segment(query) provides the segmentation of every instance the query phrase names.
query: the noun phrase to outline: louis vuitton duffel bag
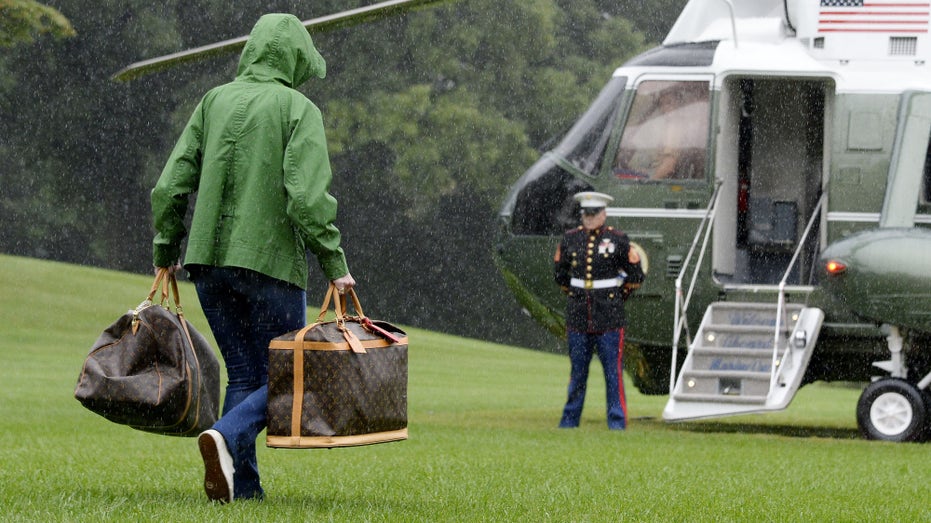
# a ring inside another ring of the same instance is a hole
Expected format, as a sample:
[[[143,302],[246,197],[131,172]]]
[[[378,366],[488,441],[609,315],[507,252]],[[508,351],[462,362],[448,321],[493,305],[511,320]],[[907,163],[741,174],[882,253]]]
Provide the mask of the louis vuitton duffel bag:
[[[353,300],[356,316],[347,316],[345,298],[338,295],[331,284],[316,322],[301,329],[284,334],[272,340],[269,347],[269,362],[267,446],[281,448],[327,448],[365,445],[407,439],[407,388],[408,338],[404,331],[386,322],[372,320],[364,316],[357,296],[351,288],[347,294]],[[336,318],[325,322],[331,298],[335,308]]]

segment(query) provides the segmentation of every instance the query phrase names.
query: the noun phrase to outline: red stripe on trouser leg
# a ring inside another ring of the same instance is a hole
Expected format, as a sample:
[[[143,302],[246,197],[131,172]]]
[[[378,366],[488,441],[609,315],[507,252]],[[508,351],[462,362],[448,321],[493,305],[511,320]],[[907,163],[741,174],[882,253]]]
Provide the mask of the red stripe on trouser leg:
[[[627,409],[623,381],[623,358],[624,340],[625,328],[620,328],[619,333],[618,353],[617,362],[617,372],[618,394],[621,407],[624,415],[625,425],[627,422]]]

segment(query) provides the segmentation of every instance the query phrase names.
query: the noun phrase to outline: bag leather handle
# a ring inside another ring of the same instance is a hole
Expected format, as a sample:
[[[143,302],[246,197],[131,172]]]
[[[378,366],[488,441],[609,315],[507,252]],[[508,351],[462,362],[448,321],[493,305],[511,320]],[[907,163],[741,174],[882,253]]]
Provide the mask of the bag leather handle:
[[[330,303],[332,300],[336,315],[337,321],[344,321],[348,316],[346,306],[346,296],[352,297],[352,306],[360,318],[364,318],[365,314],[362,310],[362,304],[359,300],[359,295],[357,295],[355,289],[349,289],[345,294],[341,294],[336,290],[336,286],[331,282],[327,290],[326,297],[323,298],[323,306],[320,307],[320,314],[317,315],[317,321],[322,322],[330,308]]]
[[[147,297],[147,301],[151,302],[162,283],[164,278],[168,273],[167,269],[163,268],[159,268],[156,272],[155,279],[153,283],[152,287]]]
[[[322,306],[315,324],[323,323],[331,302],[333,303],[336,316],[336,323],[338,328],[354,353],[367,353],[366,349],[356,335],[345,326],[346,314],[346,296],[337,292],[335,284],[331,282],[329,286]],[[352,298],[354,307],[359,316],[358,319],[361,323],[365,318],[358,298],[354,290],[351,287],[347,292]]]
[[[324,301],[317,318],[316,323],[321,323],[323,322],[328,311],[332,295],[335,289],[335,285],[330,284],[324,299]]]
[[[329,286],[316,321],[322,323],[329,309],[332,300],[336,314],[336,318],[338,322],[344,321],[348,318],[347,311],[347,295],[352,298],[353,307],[360,319],[365,317],[360,301],[355,291],[351,288],[344,294],[339,294],[334,284],[331,282]]]
[[[164,305],[166,301],[173,298],[175,307],[180,313],[181,309],[180,296],[176,276],[169,272],[168,268],[158,268],[154,281],[145,303],[149,302],[152,303],[156,293],[161,289],[161,298],[160,302]]]
[[[355,311],[358,313],[358,317],[352,317],[359,322],[365,329],[374,334],[382,337],[394,343],[401,343],[400,338],[376,325],[371,320],[365,316],[358,296],[354,289],[350,288],[345,294],[339,294],[336,290],[335,285],[331,282],[329,286],[322,306],[314,326],[324,322],[331,300],[333,301],[336,315],[336,320],[340,330],[344,332],[344,337],[350,335],[355,336],[344,327],[345,320],[349,317],[346,314],[346,294],[351,297]],[[303,333],[296,339],[303,340]],[[351,346],[354,342],[347,339]],[[356,352],[365,352],[363,348]]]
[[[166,268],[158,268],[156,272],[155,278],[147,298],[133,311],[132,330],[134,335],[137,331],[139,322],[138,317],[141,311],[154,304],[153,300],[156,294],[161,288],[161,296],[160,303],[167,308],[166,302],[173,297],[174,304],[176,313],[180,319],[185,331],[187,331],[187,326],[183,314],[183,310],[180,301],[180,296],[176,276]],[[188,338],[191,338],[188,332]]]
[[[177,280],[175,274],[168,274],[168,280],[170,284],[171,290],[174,296],[174,300],[176,312],[180,317],[183,313],[180,301],[180,295]]]

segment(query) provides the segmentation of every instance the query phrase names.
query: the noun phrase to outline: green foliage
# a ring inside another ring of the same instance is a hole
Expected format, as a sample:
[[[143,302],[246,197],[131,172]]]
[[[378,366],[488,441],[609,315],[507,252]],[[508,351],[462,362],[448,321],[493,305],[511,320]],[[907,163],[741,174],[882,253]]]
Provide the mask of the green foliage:
[[[392,166],[381,182],[391,185],[403,198],[402,206],[409,217],[432,216],[441,200],[463,187],[484,202],[495,202],[506,190],[509,179],[488,173],[518,172],[534,160],[535,153],[527,144],[522,127],[492,110],[483,109],[480,103],[467,93],[461,91],[433,97],[431,85],[416,85],[401,93],[377,93],[362,103],[338,102],[328,105],[329,139],[332,153],[338,155],[355,147],[375,142],[392,152]]]
[[[39,35],[49,34],[57,38],[64,38],[74,36],[75,31],[68,19],[54,8],[31,0],[0,0],[0,47],[11,47],[17,44],[33,42]]]
[[[503,3],[492,0],[461,1],[376,24],[366,30],[336,37],[340,43],[334,46],[329,34],[317,39],[334,72],[322,85],[308,87],[323,98],[335,97],[323,108],[330,130],[331,152],[336,156],[376,141],[391,156],[372,163],[388,165],[387,182],[406,194],[405,211],[412,217],[434,216],[442,197],[452,194],[470,198],[477,207],[496,208],[508,185],[535,160],[532,148],[566,129],[603,85],[617,64],[643,49],[644,39],[623,19],[604,19],[589,2],[577,2],[563,8],[548,0]]]
[[[536,159],[536,149],[563,134],[622,62],[645,49],[647,38],[616,9],[599,0],[502,2],[494,0],[457,0],[436,7],[313,37],[328,62],[328,78],[306,83],[305,93],[323,109],[335,172],[333,191],[342,206],[338,225],[345,234],[352,269],[374,295],[395,306],[406,322],[470,335],[509,336],[537,344],[553,342],[523,316],[495,276],[489,253],[496,225],[495,213],[508,186]],[[0,251],[144,273],[150,267],[151,233],[148,195],[184,122],[205,90],[234,78],[236,55],[184,65],[121,85],[108,80],[114,72],[138,60],[247,34],[255,20],[266,11],[291,11],[304,20],[372,3],[368,0],[226,2],[218,0],[170,1],[62,0],[54,4],[77,28],[77,36],[63,41],[42,39],[0,59],[0,130]],[[487,325],[482,313],[508,320]]]
[[[102,329],[145,297],[152,278],[0,255],[0,287],[20,291],[0,293],[0,383],[0,504],[5,521],[550,521],[927,521],[931,513],[925,501],[931,492],[926,476],[927,445],[871,442],[857,439],[853,412],[858,390],[820,385],[806,386],[786,412],[713,421],[668,425],[658,420],[665,398],[641,396],[627,389],[631,426],[622,434],[605,429],[603,382],[594,363],[581,429],[556,429],[569,367],[565,357],[410,328],[409,441],[333,451],[268,450],[259,439],[258,458],[268,499],[222,506],[208,503],[202,489],[202,465],[194,440],[151,435],[114,424],[82,408],[71,396],[84,356]],[[208,331],[190,284],[180,286],[186,315],[203,333]]]
[[[671,27],[686,4],[689,0],[652,0],[648,2],[641,0],[598,0],[597,3],[602,11],[612,16],[625,18],[633,23],[647,37],[648,41],[658,44],[662,42]]]
[[[112,267],[140,266],[149,247],[142,242],[126,242],[127,237],[141,239],[150,229],[147,193],[151,185],[138,174],[144,171],[145,150],[169,140],[162,130],[166,111],[158,109],[172,100],[157,80],[145,86],[120,86],[109,81],[109,74],[143,52],[162,52],[169,48],[172,38],[154,39],[153,20],[158,20],[159,35],[173,35],[173,17],[164,5],[153,5],[149,2],[89,2],[71,1],[59,6],[78,29],[78,36],[61,42],[41,41],[9,58],[7,66],[17,85],[3,92],[0,101],[0,132],[9,139],[12,169],[0,172],[4,193],[0,202],[5,219],[0,228],[0,250]]]

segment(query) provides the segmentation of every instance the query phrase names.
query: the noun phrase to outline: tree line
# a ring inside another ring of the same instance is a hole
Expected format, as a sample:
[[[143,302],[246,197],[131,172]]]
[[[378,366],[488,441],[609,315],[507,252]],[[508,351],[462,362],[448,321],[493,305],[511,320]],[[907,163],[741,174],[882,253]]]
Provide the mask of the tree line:
[[[558,344],[520,312],[491,263],[497,209],[510,185],[538,158],[539,149],[565,132],[622,62],[660,41],[685,0],[460,0],[367,24],[313,36],[329,67],[326,80],[311,80],[301,88],[323,111],[334,172],[332,192],[340,202],[338,226],[367,313],[399,323],[547,349]],[[168,0],[159,3],[137,0],[61,0],[57,1],[1,0],[0,11],[0,252],[142,273],[150,271],[152,231],[148,197],[176,137],[205,90],[234,78],[237,54],[184,65],[123,84],[112,81],[109,76],[131,62],[242,35],[266,12],[291,12],[303,20],[369,4],[369,0],[270,1]],[[312,304],[325,282],[313,272],[309,298]]]

